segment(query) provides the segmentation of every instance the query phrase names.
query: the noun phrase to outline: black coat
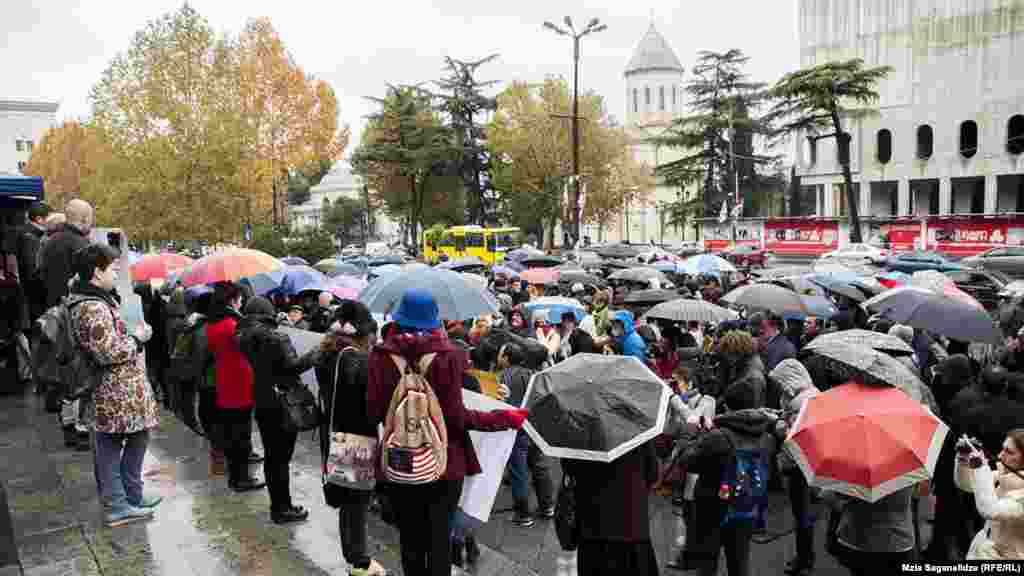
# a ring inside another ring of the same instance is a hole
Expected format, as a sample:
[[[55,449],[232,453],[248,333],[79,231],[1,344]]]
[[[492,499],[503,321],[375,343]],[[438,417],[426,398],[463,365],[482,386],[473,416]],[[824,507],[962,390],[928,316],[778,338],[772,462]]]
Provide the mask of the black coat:
[[[45,290],[45,307],[49,308],[57,304],[68,292],[68,281],[73,277],[73,256],[75,252],[89,245],[90,241],[84,234],[72,225],[65,224],[63,228],[48,239],[42,247],[39,256],[39,276]]]
[[[45,233],[44,229],[30,223],[25,226],[19,233],[17,245],[17,256],[19,276],[24,290],[29,308],[29,317],[33,320],[45,312],[45,288],[38,274],[37,265],[41,241]]]
[[[330,422],[332,406],[334,411],[332,431],[377,437],[377,429],[367,412],[368,353],[353,348],[341,352],[323,356],[315,367],[321,404],[324,408],[324,423]],[[337,382],[337,393],[334,392],[336,367],[339,367],[339,355],[340,353],[340,371]]]
[[[644,444],[610,463],[605,463],[566,459],[561,461],[562,468],[576,478],[577,517],[581,541],[641,542],[650,540],[649,494],[658,476],[658,465],[653,441]]]
[[[280,405],[275,389],[287,390],[294,386],[301,386],[300,376],[318,363],[322,356],[317,346],[300,357],[297,353],[288,336],[277,330],[277,322],[272,316],[248,315],[239,321],[237,329],[240,350],[245,355],[253,370],[254,406],[256,410],[276,409]]]

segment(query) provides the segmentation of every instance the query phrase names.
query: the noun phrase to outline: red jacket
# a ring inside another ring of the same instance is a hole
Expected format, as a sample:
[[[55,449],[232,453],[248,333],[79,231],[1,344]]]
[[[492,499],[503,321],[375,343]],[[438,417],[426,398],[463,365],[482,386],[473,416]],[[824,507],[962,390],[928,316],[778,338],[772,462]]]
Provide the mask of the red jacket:
[[[240,315],[233,309],[227,312],[215,313],[206,329],[209,350],[214,358],[214,369],[216,385],[216,402],[218,407],[232,409],[252,408],[254,404],[253,379],[253,371],[247,359],[241,351],[236,334],[236,327]]]
[[[481,469],[468,433],[469,430],[497,431],[511,428],[501,412],[482,412],[466,409],[462,399],[463,374],[469,366],[467,353],[437,333],[428,334],[394,333],[371,351],[368,368],[367,411],[374,426],[383,422],[400,375],[390,354],[399,354],[411,362],[428,353],[437,353],[428,370],[427,378],[435,392],[444,417],[448,435],[448,459],[446,472],[442,479],[459,480],[466,476],[480,473]]]

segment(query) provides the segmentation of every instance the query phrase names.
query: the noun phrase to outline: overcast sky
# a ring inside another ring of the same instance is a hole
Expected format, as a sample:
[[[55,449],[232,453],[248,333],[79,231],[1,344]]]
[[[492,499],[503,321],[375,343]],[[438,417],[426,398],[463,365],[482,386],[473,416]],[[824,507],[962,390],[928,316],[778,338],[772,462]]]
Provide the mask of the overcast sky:
[[[593,89],[605,97],[610,112],[621,120],[625,115],[623,68],[652,20],[674,49],[688,74],[698,51],[740,48],[750,56],[749,72],[756,80],[771,81],[799,66],[795,0],[718,0],[706,2],[579,0],[498,2],[491,0],[394,0],[386,2],[302,0],[270,1],[193,0],[189,2],[219,31],[237,34],[249,17],[269,17],[295,58],[306,72],[331,83],[340,101],[340,121],[354,127],[349,153],[372,106],[363,96],[383,96],[386,83],[416,83],[439,78],[444,56],[470,60],[498,52],[499,60],[482,68],[480,79],[538,81],[551,74],[572,78],[571,40],[541,29],[543,20],[559,21],[568,14],[579,24],[597,16],[609,29],[584,39],[581,49],[581,89]],[[89,111],[88,92],[112,57],[127,48],[133,35],[149,20],[179,8],[181,0],[139,0],[114,3],[107,0],[32,0],[4,2],[0,33],[7,41],[0,47],[0,60],[3,64],[0,98],[21,98],[60,101],[59,118],[87,117]]]

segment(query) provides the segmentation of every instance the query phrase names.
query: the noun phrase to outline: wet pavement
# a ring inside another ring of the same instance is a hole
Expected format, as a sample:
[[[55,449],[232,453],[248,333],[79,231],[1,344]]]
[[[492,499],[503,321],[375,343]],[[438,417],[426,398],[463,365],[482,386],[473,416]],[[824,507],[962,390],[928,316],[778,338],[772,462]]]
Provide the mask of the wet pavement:
[[[292,499],[311,510],[309,523],[278,527],[269,520],[269,501],[265,491],[237,495],[229,490],[223,477],[211,477],[204,441],[165,412],[160,429],[153,434],[144,468],[147,489],[166,498],[151,521],[109,529],[104,527],[95,487],[91,455],[65,449],[54,416],[44,412],[41,400],[31,395],[0,397],[0,480],[6,484],[24,576],[92,575],[213,575],[348,574],[339,546],[337,512],[324,505],[320,486],[319,457],[312,436],[302,434],[292,467]],[[512,499],[507,487],[503,487],[490,522],[476,530],[484,554],[468,573],[489,576],[544,575],[575,576],[575,554],[561,551],[550,521],[540,521],[529,529],[510,524]],[[660,565],[670,559],[683,532],[680,517],[664,497],[654,496],[652,500],[652,536]],[[765,543],[753,545],[753,574],[782,575],[783,565],[794,553],[793,537],[787,534]],[[372,554],[393,574],[400,575],[397,532],[372,515],[369,528]],[[768,534],[784,533],[793,524],[783,495],[773,494],[769,515]],[[818,538],[818,575],[845,574],[822,549],[823,538]],[[259,435],[254,433],[254,443],[259,449]],[[662,567],[662,574],[678,573]],[[928,525],[922,520],[922,529],[927,535]]]

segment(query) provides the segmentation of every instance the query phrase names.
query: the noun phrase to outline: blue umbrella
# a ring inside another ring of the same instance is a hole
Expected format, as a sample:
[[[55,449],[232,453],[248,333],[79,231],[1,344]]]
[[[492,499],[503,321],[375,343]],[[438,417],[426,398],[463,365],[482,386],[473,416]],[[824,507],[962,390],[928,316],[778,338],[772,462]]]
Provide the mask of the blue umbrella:
[[[400,265],[404,263],[404,260],[398,256],[380,256],[369,259],[367,263],[368,267],[377,267],[385,265]]]
[[[801,295],[804,304],[807,309],[809,314],[806,315],[800,312],[790,311],[783,314],[783,319],[804,319],[808,315],[821,318],[828,319],[834,316],[838,311],[832,301],[824,296],[816,295]]]
[[[280,260],[287,265],[297,265],[308,266],[309,262],[304,259],[300,257],[294,256],[286,256]]]
[[[681,263],[677,263],[676,272],[688,274],[692,276],[703,275],[711,275],[718,276],[724,272],[736,272],[735,266],[728,261],[721,257],[713,254],[700,254],[686,259]]]
[[[287,295],[293,295],[318,282],[325,282],[328,278],[323,273],[311,267],[302,265],[292,265],[283,267],[283,278],[280,286],[283,293]]]
[[[396,274],[402,271],[401,266],[394,264],[385,264],[371,268],[368,277],[372,280],[385,276]]]
[[[659,260],[652,264],[651,266],[660,271],[666,273],[675,273],[677,270],[677,262],[670,260]]]
[[[280,289],[284,278],[284,268],[272,271],[264,272],[248,277],[240,279],[240,283],[248,285],[257,296],[264,296],[272,292]]]
[[[372,312],[391,313],[397,306],[407,288],[414,287],[428,290],[433,296],[439,308],[441,318],[447,320],[463,320],[500,312],[500,305],[491,293],[460,273],[413,265],[400,270],[396,273],[385,274],[372,282],[361,292],[359,298]]]
[[[541,297],[524,304],[524,311],[527,319],[531,318],[534,312],[539,310],[547,312],[548,320],[551,323],[556,324],[561,322],[561,317],[564,312],[571,312],[576,316],[577,322],[581,321],[587,314],[583,305],[576,299],[561,297]]]
[[[492,271],[495,276],[503,275],[510,278],[519,278],[520,273],[511,267],[500,265],[493,266]]]

